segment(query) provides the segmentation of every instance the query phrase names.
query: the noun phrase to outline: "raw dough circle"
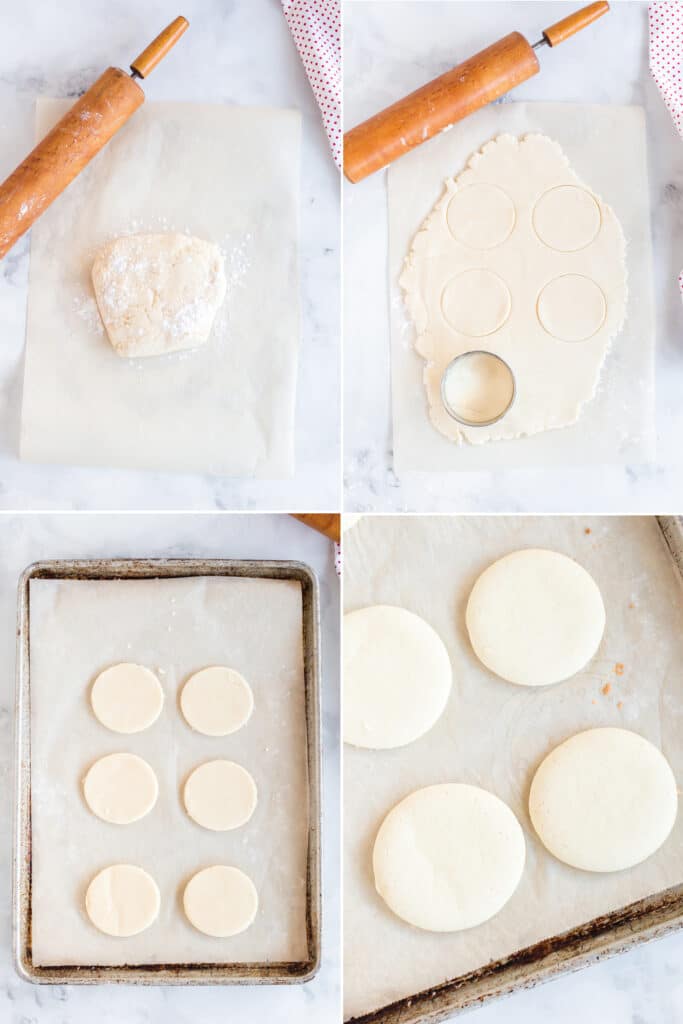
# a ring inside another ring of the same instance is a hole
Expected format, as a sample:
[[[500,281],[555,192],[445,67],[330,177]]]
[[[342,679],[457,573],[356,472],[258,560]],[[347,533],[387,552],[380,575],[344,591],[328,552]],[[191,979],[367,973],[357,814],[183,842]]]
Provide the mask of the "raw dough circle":
[[[498,275],[489,270],[477,268],[464,271],[450,280],[444,288],[441,299],[441,305],[443,316],[451,327],[458,332],[470,337],[480,337],[491,335],[501,327],[509,317],[511,306],[511,297],[508,287]]]
[[[545,847],[558,859],[576,868],[597,872],[619,871],[641,863],[655,852],[669,836],[677,816],[677,795],[676,782],[667,760],[655,746],[637,734],[620,728],[595,728],[575,735],[558,746],[541,763],[532,782],[529,800],[529,812],[534,827]]]
[[[601,227],[601,215],[600,208],[594,197],[585,189],[572,185],[562,185],[552,188],[539,198],[533,210],[532,219],[535,232],[541,241],[550,248],[560,252],[576,252],[588,246],[596,237]]]
[[[117,824],[127,824],[143,818],[155,805],[158,794],[158,785],[155,773],[149,764],[139,756],[128,753],[116,753],[99,758],[89,769],[83,781],[84,797],[91,811],[102,820]]]
[[[445,645],[433,628],[418,616],[402,608],[380,605],[348,613],[344,618],[344,666],[343,677],[344,741],[355,746],[374,749],[386,749],[404,746],[426,733],[442,714],[449,696],[452,678],[451,664]]]
[[[121,663],[108,668],[98,675],[91,689],[91,703],[94,714],[104,726],[117,733],[130,734],[145,730],[157,719],[163,707],[164,697],[162,688],[155,674],[144,666],[132,663]]]
[[[578,342],[587,340],[595,335],[605,321],[607,307],[605,297],[599,286],[590,278],[577,274],[566,274],[550,281],[541,291],[537,303],[537,312],[540,323],[547,333],[559,340],[567,342]]]
[[[397,916],[421,929],[437,932],[459,931],[479,925],[499,912],[513,894],[521,878],[525,860],[525,844],[523,832],[514,814],[502,800],[481,788],[460,784],[432,785],[412,793],[393,808],[382,823],[374,843],[373,864],[376,890]]]
[[[141,868],[130,864],[118,864],[103,869],[91,881],[86,892],[85,901],[86,911],[91,922],[100,931],[108,935],[118,937],[129,937],[143,931],[153,923],[158,916],[160,905],[159,890],[153,878]]]
[[[257,787],[251,775],[245,768],[231,761],[219,759],[203,763],[192,771],[184,786],[183,797],[186,810],[189,816],[202,827],[215,831],[228,831],[244,825],[253,815],[257,802]]]
[[[510,235],[515,225],[516,214],[513,202],[502,188],[488,183],[477,183],[457,190],[448,204],[446,217],[449,230],[455,239],[474,249],[489,250],[503,243]]]
[[[466,609],[466,625],[474,652],[487,668],[504,679],[520,685],[537,686],[559,682],[572,676],[583,668],[595,654],[600,644],[605,624],[605,609],[599,589],[587,571],[571,558],[554,551],[539,549],[528,549],[514,552],[493,563],[479,576],[471,592]]]
[[[185,887],[183,898],[184,911],[191,924],[200,931],[210,936],[220,938],[233,936],[247,929],[254,920],[258,907],[258,894],[252,881],[244,872],[233,866],[216,865],[200,871],[192,877]]]
[[[210,736],[224,736],[234,733],[248,721],[252,712],[254,703],[251,688],[241,674],[231,668],[220,666],[212,666],[204,669],[192,675],[183,686],[180,699],[181,709],[188,724],[198,732]]]

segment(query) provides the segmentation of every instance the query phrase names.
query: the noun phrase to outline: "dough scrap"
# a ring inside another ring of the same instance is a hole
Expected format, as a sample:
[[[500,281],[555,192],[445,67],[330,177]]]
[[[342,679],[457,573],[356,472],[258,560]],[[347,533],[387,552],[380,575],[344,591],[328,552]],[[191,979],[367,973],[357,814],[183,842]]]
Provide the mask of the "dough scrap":
[[[91,705],[95,715],[102,725],[116,733],[131,734],[145,730],[155,722],[162,710],[164,699],[163,690],[156,675],[146,667],[132,663],[120,663],[106,669],[98,675],[91,689]]]
[[[223,259],[218,246],[202,239],[177,233],[124,235],[104,245],[97,253],[92,268],[92,277],[97,304],[110,341],[116,353],[123,357],[149,357],[197,347],[205,343],[210,335],[215,316],[225,298],[226,282]]]
[[[377,892],[398,917],[421,929],[436,932],[453,932],[477,926],[497,914],[512,896],[522,876],[525,860],[525,841],[521,826],[508,806],[496,796],[478,787],[451,783],[431,786],[415,791],[395,806],[383,821],[376,838],[373,851],[373,869]]]
[[[152,877],[140,867],[128,864],[116,864],[103,869],[91,881],[86,891],[85,904],[87,914],[92,924],[102,933],[115,937],[129,937],[137,934],[149,927],[157,918],[160,906],[160,896],[158,887]]]
[[[534,829],[549,852],[565,863],[585,871],[600,872],[620,871],[637,865],[652,855],[668,838],[677,817],[677,791],[675,778],[665,756],[652,744],[632,731],[610,727],[592,729],[576,734],[558,746],[542,761],[532,781],[529,799],[529,812]]]
[[[451,689],[452,673],[449,655],[443,642],[433,628],[418,616],[402,608],[379,605],[348,613],[344,618],[344,654],[343,689],[344,741],[355,746],[376,749],[385,749],[403,746],[419,738],[433,726],[444,710]]]
[[[209,936],[220,938],[228,937],[241,933],[252,924],[258,909],[258,893],[251,879],[237,867],[216,865],[199,871],[192,877],[185,887],[183,898],[184,911],[191,924],[198,930]]]
[[[187,722],[194,730],[208,736],[224,736],[232,734],[246,724],[252,713],[254,701],[250,686],[240,673],[230,668],[221,666],[211,666],[192,675],[183,686],[180,699],[181,709]]]
[[[627,290],[624,234],[613,210],[580,181],[557,142],[536,133],[519,138],[505,133],[488,142],[471,157],[463,173],[445,182],[445,191],[415,237],[400,278],[408,314],[416,329],[415,349],[424,360],[423,378],[432,423],[437,430],[455,443],[477,444],[525,436],[576,423],[583,407],[595,394],[605,357],[625,318]],[[459,354],[479,348],[489,349],[509,364],[516,378],[517,400],[499,422],[491,425],[463,426],[448,415],[441,398],[441,379],[446,366]]]
[[[252,776],[245,768],[231,761],[217,759],[203,764],[194,769],[185,783],[183,797],[186,810],[189,816],[202,827],[215,831],[228,831],[244,825],[253,815],[258,799],[257,787]]]
[[[85,800],[93,814],[105,821],[116,824],[129,824],[142,818],[152,810],[158,797],[158,783],[155,773],[149,764],[139,756],[128,753],[115,753],[98,759],[89,769],[83,781],[83,789]]]
[[[527,549],[511,553],[492,564],[479,576],[471,592],[466,609],[466,625],[475,654],[490,671],[510,682],[527,686],[549,685],[567,679],[581,670],[597,652],[605,627],[605,607],[598,587],[588,572],[574,560],[560,553],[542,549]]]

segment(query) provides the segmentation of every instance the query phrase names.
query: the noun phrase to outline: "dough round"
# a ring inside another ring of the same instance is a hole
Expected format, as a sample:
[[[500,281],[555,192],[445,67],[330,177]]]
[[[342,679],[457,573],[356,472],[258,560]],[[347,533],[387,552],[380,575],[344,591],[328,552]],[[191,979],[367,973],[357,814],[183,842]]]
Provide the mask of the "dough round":
[[[558,859],[576,868],[596,872],[619,871],[641,863],[655,852],[669,836],[677,816],[677,791],[675,778],[665,757],[654,745],[635,733],[619,728],[596,728],[579,733],[559,745],[542,762],[532,781],[529,803],[531,821],[544,846]]]
[[[595,654],[600,644],[605,624],[605,609],[599,589],[587,571],[572,559],[557,552],[540,549],[528,549],[514,552],[493,563],[478,578],[471,592],[466,609],[466,624],[474,652],[483,664],[501,678],[520,685],[537,686],[560,682],[581,670]]]
[[[482,337],[492,334],[502,326],[508,318],[511,310],[511,297],[508,287],[498,275],[489,270],[477,268],[465,271],[452,278],[444,288],[441,299],[442,315],[454,330],[469,337]]]
[[[153,878],[141,868],[130,864],[118,864],[103,869],[91,881],[86,892],[85,903],[89,919],[98,930],[110,936],[127,937],[137,934],[150,926],[158,916],[160,905],[159,890]]]
[[[540,240],[550,248],[560,252],[576,252],[588,246],[595,238],[600,230],[601,224],[600,208],[594,197],[585,189],[571,185],[562,185],[550,189],[539,199],[534,208],[532,216],[533,226]]]
[[[216,865],[200,871],[192,877],[185,887],[183,898],[184,911],[191,924],[198,930],[210,936],[220,938],[236,935],[248,928],[254,920],[258,907],[258,894],[253,882],[244,872],[233,866]]]
[[[459,931],[479,925],[499,912],[513,894],[521,878],[525,860],[525,843],[522,829],[510,808],[496,796],[478,787],[460,784],[441,784],[427,787],[412,793],[391,810],[380,827],[373,849],[373,865],[376,890],[397,916],[421,929],[437,932]]]
[[[426,733],[436,722],[444,710],[450,691],[452,676],[450,661],[446,647],[436,632],[420,617],[402,608],[380,605],[348,613],[344,618],[344,662],[343,679],[344,741],[356,746],[374,749],[385,749],[404,746]]]
[[[449,230],[455,239],[474,249],[489,250],[503,243],[510,235],[515,225],[516,215],[514,204],[505,191],[500,187],[486,183],[476,183],[456,191],[449,203],[447,211],[447,222]]]
[[[186,810],[189,816],[202,827],[215,831],[227,831],[243,826],[251,817],[257,805],[257,787],[250,773],[240,765],[226,760],[212,760],[195,768],[185,783],[183,797]]]
[[[191,727],[202,734],[210,736],[224,736],[237,732],[249,719],[253,709],[253,695],[249,685],[240,673],[228,667],[215,666],[206,668],[192,675],[183,686],[180,699],[181,709],[186,720]]]
[[[442,394],[446,408],[457,419],[468,424],[485,424],[504,415],[511,406],[515,393],[515,382],[511,369],[501,358],[490,352],[472,351],[456,357],[447,367],[443,377]]]
[[[156,776],[150,765],[140,757],[129,753],[116,753],[99,758],[89,769],[83,781],[84,797],[91,811],[102,820],[117,824],[127,824],[143,818],[155,805],[158,794],[158,785]]]
[[[551,280],[542,290],[537,301],[537,311],[539,320],[545,331],[560,341],[578,342],[587,340],[595,335],[605,321],[607,309],[605,297],[599,286],[589,278],[578,274],[567,274]]]
[[[145,730],[157,719],[163,707],[164,697],[162,688],[155,674],[146,667],[132,663],[121,663],[108,668],[98,675],[91,690],[91,703],[94,714],[104,726],[117,733],[130,734]]]

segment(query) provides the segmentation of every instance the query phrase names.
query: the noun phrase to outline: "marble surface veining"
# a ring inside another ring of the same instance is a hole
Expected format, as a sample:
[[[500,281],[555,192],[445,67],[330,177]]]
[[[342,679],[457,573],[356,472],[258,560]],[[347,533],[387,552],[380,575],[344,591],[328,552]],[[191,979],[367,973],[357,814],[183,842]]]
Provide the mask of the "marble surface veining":
[[[386,202],[385,171],[355,186],[344,183],[344,413],[345,503],[346,510],[491,512],[542,511],[652,512],[675,511],[683,507],[683,474],[681,468],[683,425],[683,311],[676,278],[683,265],[683,144],[648,72],[647,4],[616,0],[609,15],[575,39],[539,54],[542,72],[512,92],[514,100],[630,104],[642,104],[646,111],[657,327],[656,349],[657,455],[652,465],[627,467],[589,467],[440,474],[407,474],[400,481],[393,472],[391,452]],[[345,65],[345,127],[352,126],[515,28],[533,43],[544,28],[576,8],[575,2],[456,2],[347,0],[344,11]],[[637,298],[638,281],[629,282]]]
[[[286,515],[173,514],[91,515],[5,515],[0,516],[0,652],[4,669],[0,686],[0,813],[4,824],[0,858],[0,1020],[5,1024],[156,1024],[216,1024],[267,1021],[271,1024],[336,1024],[340,1017],[339,964],[339,722],[338,641],[339,585],[334,568],[332,543]],[[23,982],[15,972],[12,960],[10,875],[13,774],[13,729],[16,597],[18,576],[30,562],[45,558],[143,557],[298,558],[317,572],[320,586],[323,697],[323,962],[317,977],[305,985],[241,987],[37,986]]]
[[[302,317],[296,415],[296,475],[289,481],[263,481],[22,463],[17,458],[21,400],[29,242],[25,236],[0,264],[0,508],[117,509],[326,509],[338,506],[339,496],[339,175],[331,157],[318,109],[277,0],[187,0],[181,7],[191,26],[177,48],[144,84],[148,100],[175,100],[300,108],[303,118],[301,202],[300,296]],[[115,0],[66,0],[58,4],[29,0],[15,4],[3,3],[0,37],[0,180],[4,179],[33,146],[34,104],[39,95],[76,97],[109,65],[125,67],[179,11],[165,0]]]

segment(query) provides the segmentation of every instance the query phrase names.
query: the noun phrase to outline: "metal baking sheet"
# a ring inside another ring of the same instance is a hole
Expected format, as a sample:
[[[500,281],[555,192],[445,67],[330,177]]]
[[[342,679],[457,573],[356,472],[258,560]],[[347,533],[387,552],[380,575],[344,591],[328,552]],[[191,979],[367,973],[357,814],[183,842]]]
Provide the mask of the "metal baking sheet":
[[[152,984],[246,984],[298,982],[309,980],[317,971],[320,958],[321,924],[320,857],[320,809],[319,638],[317,581],[310,569],[298,562],[195,560],[105,560],[89,561],[40,562],[28,568],[20,579],[19,595],[16,722],[16,751],[17,759],[14,884],[14,943],[16,967],[21,975],[32,982],[63,983],[134,982]],[[73,959],[46,965],[32,951],[32,879],[34,844],[32,824],[31,607],[31,588],[44,582],[89,581],[96,585],[101,581],[158,581],[162,587],[203,582],[208,591],[221,584],[215,577],[260,581],[274,580],[293,581],[300,586],[303,660],[303,701],[308,828],[303,868],[305,940],[298,956],[281,960],[255,953],[241,957],[241,962],[215,962],[215,952],[204,962],[195,954],[186,958],[150,956],[151,961],[126,964],[99,962],[88,965]]]
[[[579,872],[551,858],[535,835],[527,811],[528,788],[538,763],[557,743],[584,728],[614,724],[642,733],[664,751],[678,779],[683,778],[683,696],[680,686],[683,608],[683,532],[678,518],[620,517],[534,517],[366,516],[346,535],[344,577],[346,611],[376,603],[394,603],[423,616],[437,631],[448,647],[454,673],[453,693],[442,718],[422,739],[397,751],[368,751],[344,747],[344,847],[345,1019],[366,1024],[412,1024],[440,1020],[462,1010],[588,964],[683,925],[683,813],[666,843],[646,862],[629,871],[603,875]],[[443,781],[464,781],[490,789],[509,803],[525,830],[527,862],[522,882],[508,904],[489,922],[463,933],[431,934],[411,928],[393,915],[374,890],[371,863],[372,843],[387,810],[415,788]],[[487,565],[513,549],[538,546],[556,549],[580,561],[598,582],[606,604],[607,624],[601,647],[592,662],[572,680],[546,689],[517,687],[497,679],[480,665],[471,650],[464,625],[464,607],[473,582]]]

